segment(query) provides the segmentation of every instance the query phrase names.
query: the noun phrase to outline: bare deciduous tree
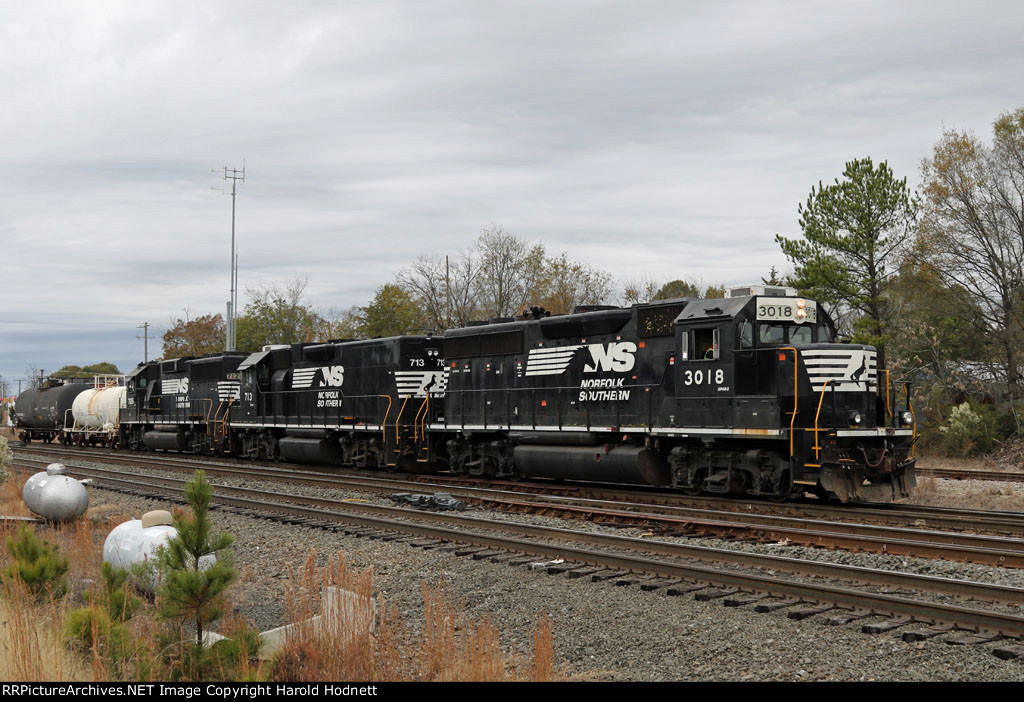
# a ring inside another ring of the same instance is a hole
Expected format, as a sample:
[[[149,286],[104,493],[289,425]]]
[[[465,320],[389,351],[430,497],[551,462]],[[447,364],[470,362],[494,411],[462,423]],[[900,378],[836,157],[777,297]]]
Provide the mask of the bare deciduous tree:
[[[959,285],[973,297],[977,306],[969,320],[982,339],[999,351],[1010,397],[1019,397],[1021,381],[1021,347],[1024,318],[1024,108],[1003,115],[995,122],[993,146],[989,147],[967,132],[946,131],[922,165],[923,192],[926,200],[919,245],[947,286]]]

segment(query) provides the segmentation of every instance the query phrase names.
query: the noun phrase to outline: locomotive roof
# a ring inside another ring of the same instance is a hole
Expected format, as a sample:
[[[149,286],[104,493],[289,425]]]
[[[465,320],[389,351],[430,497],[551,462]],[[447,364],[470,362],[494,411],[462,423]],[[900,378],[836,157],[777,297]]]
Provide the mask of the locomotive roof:
[[[675,319],[677,323],[682,322],[725,317],[729,318],[737,316],[755,296],[746,296],[717,299],[691,300]]]
[[[562,335],[564,329],[565,335],[575,335],[580,329],[569,330],[570,327],[580,327],[585,333],[599,333],[603,330],[611,331],[622,327],[633,316],[633,310],[629,308],[610,307],[606,309],[545,317],[539,319],[527,318],[520,318],[513,321],[506,321],[473,325],[461,328],[446,330],[444,337],[449,338],[495,334],[517,330],[528,324],[537,324],[545,332],[545,336]]]

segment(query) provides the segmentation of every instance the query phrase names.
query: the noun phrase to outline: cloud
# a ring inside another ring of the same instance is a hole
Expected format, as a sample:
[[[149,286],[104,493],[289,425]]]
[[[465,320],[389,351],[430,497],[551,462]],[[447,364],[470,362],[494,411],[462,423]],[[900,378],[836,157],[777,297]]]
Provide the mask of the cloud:
[[[19,377],[28,352],[49,365],[142,358],[136,326],[144,321],[165,326],[187,306],[196,314],[221,312],[228,295],[231,208],[213,169],[247,166],[236,204],[241,293],[254,284],[309,276],[309,297],[323,308],[365,304],[376,288],[422,253],[443,255],[468,246],[490,221],[626,279],[701,276],[706,282],[747,283],[786,263],[772,235],[797,235],[796,208],[816,182],[839,176],[846,160],[869,155],[915,182],[918,164],[945,126],[969,128],[987,138],[992,120],[1021,99],[1013,77],[1024,67],[1019,41],[1024,10],[1011,2],[916,2],[896,3],[461,2],[137,3],[7,3],[0,10],[0,83],[6,104],[0,112],[0,186],[5,195],[0,221],[7,323],[0,330],[0,375]]]

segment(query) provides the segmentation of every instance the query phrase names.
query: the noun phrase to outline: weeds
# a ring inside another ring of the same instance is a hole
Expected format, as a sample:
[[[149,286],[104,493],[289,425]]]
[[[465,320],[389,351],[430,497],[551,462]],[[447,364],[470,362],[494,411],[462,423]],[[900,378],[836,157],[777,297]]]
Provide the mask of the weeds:
[[[342,679],[380,681],[493,681],[565,679],[564,673],[556,669],[550,620],[542,615],[533,633],[534,655],[528,659],[502,650],[499,632],[487,614],[474,622],[466,613],[466,608],[442,586],[423,585],[424,622],[420,631],[413,636],[396,610],[386,606],[374,607],[371,570],[358,573],[349,568],[342,557],[331,559],[324,568],[317,568],[312,554],[297,575],[292,571],[286,590],[286,611],[301,624],[295,628],[272,663],[270,678],[279,681],[304,682]],[[349,593],[340,598],[343,607],[332,615],[329,607],[321,619],[314,619],[323,609],[322,594],[330,586]]]

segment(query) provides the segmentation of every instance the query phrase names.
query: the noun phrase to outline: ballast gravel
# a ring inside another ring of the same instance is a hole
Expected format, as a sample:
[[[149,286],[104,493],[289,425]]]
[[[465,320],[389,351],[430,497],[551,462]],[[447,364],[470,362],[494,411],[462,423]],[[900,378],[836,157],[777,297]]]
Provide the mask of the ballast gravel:
[[[758,615],[751,606],[727,609],[720,600],[701,602],[688,595],[670,597],[663,590],[647,593],[636,587],[601,583],[464,557],[438,549],[424,550],[413,546],[216,511],[211,514],[216,527],[235,535],[235,562],[241,576],[234,594],[235,607],[261,631],[283,624],[282,601],[289,568],[299,569],[313,551],[320,565],[339,552],[352,567],[372,568],[377,594],[400,611],[415,628],[423,618],[422,584],[444,584],[474,618],[488,614],[499,630],[506,650],[530,651],[533,629],[542,611],[551,617],[556,656],[575,680],[706,681],[817,680],[936,681],[985,681],[1024,680],[1024,660],[1001,660],[991,653],[997,645],[948,646],[948,635],[910,644],[900,640],[905,627],[881,635],[862,634],[862,622],[830,627],[822,614],[799,622],[787,618],[784,610]],[[857,565],[1024,586],[1024,573],[1014,571],[945,562],[769,544],[761,545],[690,538],[686,543],[754,550],[797,558],[821,559]],[[91,487],[90,509],[136,516],[151,509],[169,509],[169,503]],[[584,525],[552,518],[479,512],[483,515],[578,529]],[[341,499],[354,496],[315,488],[309,493]],[[385,497],[363,494],[357,498],[377,503],[391,503]],[[643,532],[589,525],[628,536]],[[268,488],[254,476],[247,487]]]

